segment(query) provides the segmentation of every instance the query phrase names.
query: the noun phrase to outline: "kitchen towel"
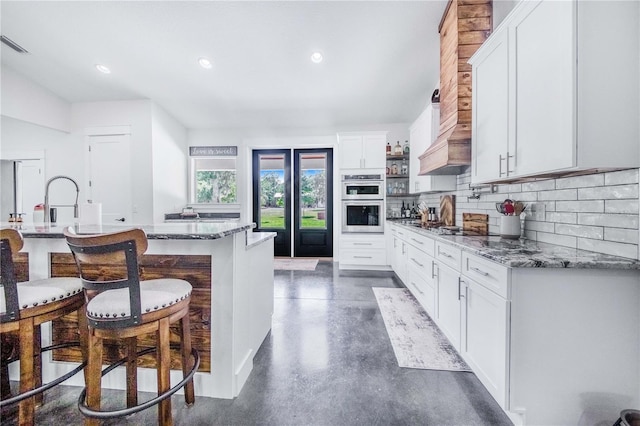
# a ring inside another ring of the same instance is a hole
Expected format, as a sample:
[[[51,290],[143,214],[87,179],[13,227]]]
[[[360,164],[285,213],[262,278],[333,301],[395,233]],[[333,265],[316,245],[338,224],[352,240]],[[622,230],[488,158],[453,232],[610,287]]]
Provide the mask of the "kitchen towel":
[[[406,288],[374,288],[373,289],[376,298],[399,366],[409,368],[454,371],[472,371],[417,301]]]
[[[99,225],[102,221],[102,203],[84,203],[79,206],[79,224],[94,224]]]

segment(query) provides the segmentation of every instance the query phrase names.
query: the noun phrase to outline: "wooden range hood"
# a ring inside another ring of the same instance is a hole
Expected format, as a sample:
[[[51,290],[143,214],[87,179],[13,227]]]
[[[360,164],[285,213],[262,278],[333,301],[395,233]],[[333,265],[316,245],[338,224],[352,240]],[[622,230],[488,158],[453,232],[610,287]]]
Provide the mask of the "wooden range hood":
[[[490,35],[492,28],[492,0],[450,0],[444,14],[439,27],[440,39],[440,125],[437,139],[433,143],[420,157],[420,175],[460,174],[465,167],[471,164],[471,124],[472,88],[471,65],[466,62]]]

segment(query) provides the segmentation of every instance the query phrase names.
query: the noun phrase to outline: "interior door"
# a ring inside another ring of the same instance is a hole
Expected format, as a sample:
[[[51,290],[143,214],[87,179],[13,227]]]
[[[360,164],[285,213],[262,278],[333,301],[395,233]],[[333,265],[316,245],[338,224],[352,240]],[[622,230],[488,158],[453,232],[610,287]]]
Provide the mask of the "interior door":
[[[333,190],[332,149],[295,149],[294,154],[294,227],[294,257],[333,257]]]
[[[281,150],[253,150],[253,220],[256,224],[255,231],[268,231],[277,233],[274,243],[274,256],[291,256],[291,150],[287,149]]]
[[[88,136],[89,148],[89,189],[90,199],[95,203],[102,203],[102,219],[105,224],[111,223],[115,221],[128,222],[132,220],[132,206],[133,202],[131,192],[130,148],[129,135],[107,135],[103,136]]]

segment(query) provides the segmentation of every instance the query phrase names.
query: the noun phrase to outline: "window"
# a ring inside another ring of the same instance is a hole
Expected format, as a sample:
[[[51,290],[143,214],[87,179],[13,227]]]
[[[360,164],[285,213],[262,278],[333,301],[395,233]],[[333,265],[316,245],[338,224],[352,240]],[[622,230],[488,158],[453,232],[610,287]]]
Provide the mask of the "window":
[[[237,203],[236,157],[200,157],[191,159],[191,203],[208,204],[230,204]]]

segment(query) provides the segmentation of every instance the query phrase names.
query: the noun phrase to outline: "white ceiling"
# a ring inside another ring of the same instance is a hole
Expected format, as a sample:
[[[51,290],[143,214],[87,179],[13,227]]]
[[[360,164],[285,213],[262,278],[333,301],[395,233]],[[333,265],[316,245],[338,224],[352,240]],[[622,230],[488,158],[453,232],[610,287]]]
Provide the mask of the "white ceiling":
[[[437,28],[446,5],[446,0],[414,1],[258,1],[217,2],[213,1],[1,1],[1,32],[30,52],[22,56],[2,44],[2,64],[29,78],[69,102],[150,99],[160,105],[189,129],[250,127],[259,128],[340,126],[412,122],[424,107],[438,81],[439,67],[439,36]],[[214,62],[213,70],[199,68],[196,59],[204,55]],[[314,50],[322,51],[325,59],[320,65],[313,64],[309,58]],[[100,74],[93,66],[98,63],[105,64],[113,70],[110,75]]]

